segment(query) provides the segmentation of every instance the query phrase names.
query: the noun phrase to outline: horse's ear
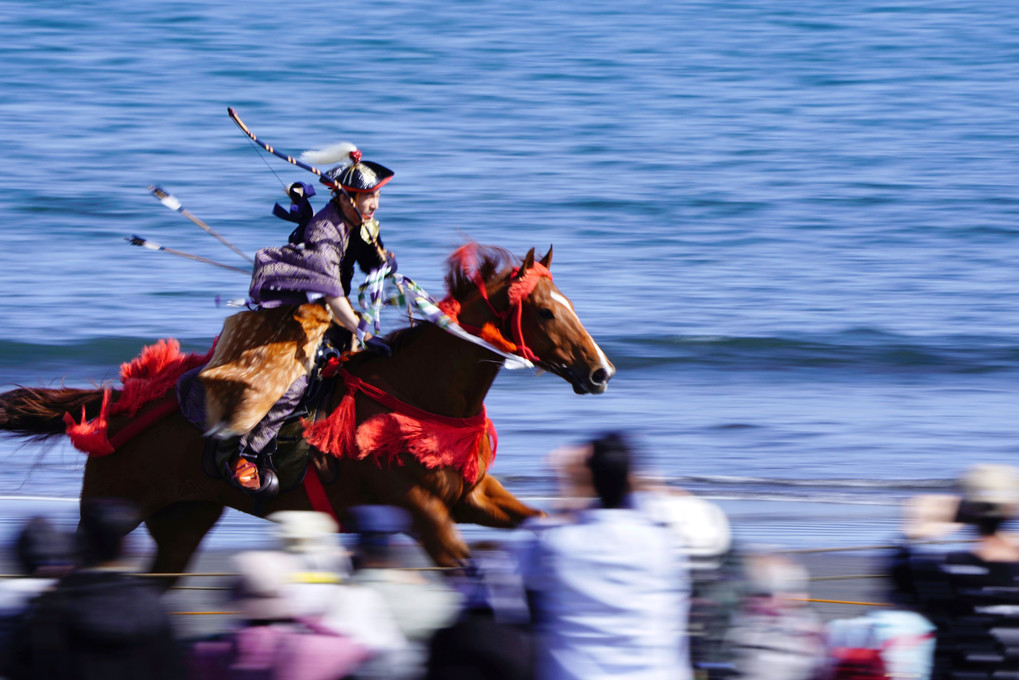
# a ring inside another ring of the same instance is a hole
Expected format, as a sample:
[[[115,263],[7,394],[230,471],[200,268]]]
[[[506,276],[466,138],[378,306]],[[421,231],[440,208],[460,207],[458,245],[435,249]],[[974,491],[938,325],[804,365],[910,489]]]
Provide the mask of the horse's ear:
[[[531,248],[525,257],[523,262],[519,268],[517,278],[523,278],[527,272],[534,264],[534,248]]]
[[[553,250],[551,243],[550,248],[544,257],[540,260],[540,264],[544,266],[546,269],[550,266],[552,258]]]

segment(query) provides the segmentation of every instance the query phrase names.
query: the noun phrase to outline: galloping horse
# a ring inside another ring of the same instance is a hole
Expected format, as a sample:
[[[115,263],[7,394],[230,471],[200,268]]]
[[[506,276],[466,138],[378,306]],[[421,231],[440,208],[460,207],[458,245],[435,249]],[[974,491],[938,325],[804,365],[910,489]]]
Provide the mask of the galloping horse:
[[[258,506],[249,495],[203,473],[201,461],[204,445],[202,433],[175,411],[101,457],[89,456],[85,466],[81,498],[118,497],[136,502],[157,548],[151,570],[158,573],[183,573],[201,541],[228,506],[247,513],[264,515],[281,510],[314,508],[308,495],[300,486]],[[357,455],[327,460],[328,454],[313,450],[308,476],[332,467],[323,489],[337,517],[348,507],[365,504],[393,504],[409,510],[417,539],[438,565],[452,566],[469,557],[469,550],[453,522],[510,528],[541,512],[520,502],[487,472],[494,452],[488,434],[479,438],[469,469],[423,460],[412,452],[416,442],[407,439],[406,448],[383,460],[362,449]],[[615,369],[584,328],[570,302],[554,284],[548,272],[552,251],[536,263],[533,248],[521,262],[498,248],[473,246],[477,265],[471,270],[455,252],[445,279],[449,294],[442,307],[456,316],[464,329],[495,329],[506,347],[532,359],[535,365],[568,381],[577,394],[604,392]],[[448,419],[474,420],[483,414],[485,397],[504,361],[490,350],[456,337],[428,322],[389,335],[393,356],[385,359],[366,352],[357,353],[342,365],[356,383],[372,386],[411,406]],[[92,419],[100,412],[103,389],[20,388],[0,394],[0,429],[21,437],[40,439],[65,433],[64,414],[84,412]],[[358,426],[377,416],[393,416],[393,409],[339,381],[328,404],[330,413],[353,407]],[[122,415],[110,419],[111,434],[129,426],[133,419]]]

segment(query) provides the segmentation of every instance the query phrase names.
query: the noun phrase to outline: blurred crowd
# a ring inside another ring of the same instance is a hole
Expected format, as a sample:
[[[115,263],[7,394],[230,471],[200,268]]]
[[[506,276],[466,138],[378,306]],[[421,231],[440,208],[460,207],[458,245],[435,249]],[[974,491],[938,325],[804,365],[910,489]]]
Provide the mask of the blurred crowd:
[[[716,504],[638,476],[632,447],[624,436],[610,433],[585,444],[554,451],[548,461],[560,484],[559,500],[547,516],[527,523],[511,540],[475,544],[472,562],[451,570],[424,568],[407,513],[392,506],[361,506],[344,515],[344,529],[354,540],[341,541],[332,517],[307,510],[271,514],[269,548],[236,553],[224,606],[234,619],[228,630],[198,637],[182,636],[164,603],[158,580],[137,573],[125,546],[139,519],[135,508],[118,499],[84,502],[77,531],[63,531],[43,516],[29,519],[10,548],[20,574],[0,580],[0,676],[14,680],[80,678],[359,680],[582,679],[619,678],[837,680],[880,678],[1019,678],[1019,544],[1002,530],[1019,507],[1019,471],[1007,465],[977,465],[964,474],[958,496],[920,496],[905,504],[902,535],[881,559],[888,600],[852,618],[822,620],[810,602],[809,573],[789,554],[744,548],[733,541],[727,517]],[[940,543],[967,526],[951,551]]]

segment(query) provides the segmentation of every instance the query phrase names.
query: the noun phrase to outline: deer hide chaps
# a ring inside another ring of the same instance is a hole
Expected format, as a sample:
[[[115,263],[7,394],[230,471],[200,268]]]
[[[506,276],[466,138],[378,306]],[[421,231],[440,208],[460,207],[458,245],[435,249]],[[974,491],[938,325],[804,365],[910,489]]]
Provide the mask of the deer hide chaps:
[[[206,392],[207,434],[222,438],[244,434],[253,428],[269,411],[295,380],[313,370],[316,351],[331,322],[330,311],[316,303],[240,312],[227,318],[211,359],[198,376]]]

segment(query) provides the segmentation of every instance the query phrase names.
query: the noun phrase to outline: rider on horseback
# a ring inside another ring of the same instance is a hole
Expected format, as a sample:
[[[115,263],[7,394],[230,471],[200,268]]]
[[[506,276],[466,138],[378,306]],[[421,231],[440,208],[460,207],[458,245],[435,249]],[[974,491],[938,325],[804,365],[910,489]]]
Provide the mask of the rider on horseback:
[[[304,156],[314,163],[340,163],[324,173],[323,182],[332,187],[331,200],[312,217],[307,198],[314,194],[314,187],[301,183],[293,184],[288,192],[294,202],[289,214],[277,204],[275,214],[298,224],[286,246],[258,250],[250,288],[250,298],[262,309],[313,302],[324,305],[334,322],[326,333],[326,341],[341,352],[349,350],[357,330],[358,318],[348,299],[355,262],[365,274],[387,263],[392,270],[396,269],[395,257],[383,247],[375,214],[379,207],[380,189],[393,178],[394,172],[377,163],[362,160],[360,151],[350,143]],[[265,485],[259,474],[260,453],[275,437],[284,421],[298,405],[309,383],[306,375],[300,377],[254,428],[239,437],[233,437],[219,443],[220,451],[231,450],[232,460],[230,465],[234,482],[244,490],[259,491]],[[379,337],[367,337],[365,348],[388,357],[391,349]]]

